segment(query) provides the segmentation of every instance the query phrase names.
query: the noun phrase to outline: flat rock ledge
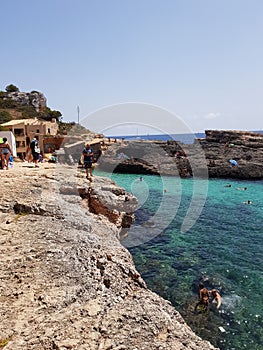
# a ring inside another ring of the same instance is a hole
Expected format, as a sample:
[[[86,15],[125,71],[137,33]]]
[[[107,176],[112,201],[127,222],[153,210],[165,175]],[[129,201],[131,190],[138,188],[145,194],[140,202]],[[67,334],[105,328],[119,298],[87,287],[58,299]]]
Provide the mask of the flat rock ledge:
[[[133,220],[133,212],[136,206],[136,199],[119,188],[107,178],[94,177],[91,183],[75,168],[44,163],[38,168],[31,168],[26,164],[19,163],[7,171],[0,171],[0,186],[1,192],[0,215],[1,220],[0,231],[1,248],[0,273],[0,312],[1,316],[0,341],[0,349],[11,350],[65,350],[69,349],[88,350],[130,349],[135,350],[174,349],[179,350],[194,349],[215,349],[210,343],[201,339],[190,329],[181,316],[170,303],[148,289],[135,267],[130,253],[120,244],[119,237],[123,229],[127,229]]]

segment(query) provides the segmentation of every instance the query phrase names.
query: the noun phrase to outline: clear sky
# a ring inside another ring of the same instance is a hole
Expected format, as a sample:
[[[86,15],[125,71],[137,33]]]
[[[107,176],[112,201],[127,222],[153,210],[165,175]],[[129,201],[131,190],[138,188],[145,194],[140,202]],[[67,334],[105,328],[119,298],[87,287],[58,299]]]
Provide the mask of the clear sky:
[[[225,129],[254,130],[263,129],[263,0],[257,0],[24,0],[0,1],[1,48],[0,61],[0,90],[5,90],[6,85],[15,84],[22,92],[36,90],[44,93],[47,98],[49,107],[62,112],[64,121],[77,121],[77,106],[79,106],[80,121],[84,118],[93,131],[100,131],[108,127],[113,121],[103,119],[104,115],[94,117],[93,112],[113,105],[134,102],[158,106],[180,117],[192,131],[197,132],[207,129]],[[153,116],[152,121],[146,120],[147,124],[162,128],[160,121]],[[122,121],[128,123],[133,121],[131,116],[121,115]],[[168,117],[170,132],[176,132],[172,119]],[[139,120],[144,124],[144,117],[142,113]]]

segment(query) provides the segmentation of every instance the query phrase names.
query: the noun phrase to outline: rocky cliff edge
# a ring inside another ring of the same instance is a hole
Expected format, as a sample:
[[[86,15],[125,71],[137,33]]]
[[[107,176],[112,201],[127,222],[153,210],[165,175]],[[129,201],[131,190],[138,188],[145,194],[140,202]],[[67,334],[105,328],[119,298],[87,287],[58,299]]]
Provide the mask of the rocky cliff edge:
[[[127,229],[132,222],[136,199],[119,188],[108,179],[94,177],[91,183],[75,169],[46,163],[37,168],[30,168],[21,163],[9,170],[0,172],[0,185],[1,193],[0,216],[1,220],[0,233],[1,246],[0,275],[0,312],[1,316],[0,347],[6,350],[44,350],[54,349],[58,350],[75,349],[81,350],[134,349],[174,349],[179,350],[214,349],[211,345],[194,334],[171,304],[149,290],[134,266],[131,255],[120,243],[118,238],[121,231]]]

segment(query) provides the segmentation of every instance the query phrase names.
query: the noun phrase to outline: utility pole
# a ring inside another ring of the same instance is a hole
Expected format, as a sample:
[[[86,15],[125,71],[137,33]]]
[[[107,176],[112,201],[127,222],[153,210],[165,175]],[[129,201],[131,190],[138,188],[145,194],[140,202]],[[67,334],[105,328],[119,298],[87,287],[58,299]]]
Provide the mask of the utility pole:
[[[79,125],[79,120],[80,108],[81,107],[77,106],[77,110],[78,118],[78,123]]]

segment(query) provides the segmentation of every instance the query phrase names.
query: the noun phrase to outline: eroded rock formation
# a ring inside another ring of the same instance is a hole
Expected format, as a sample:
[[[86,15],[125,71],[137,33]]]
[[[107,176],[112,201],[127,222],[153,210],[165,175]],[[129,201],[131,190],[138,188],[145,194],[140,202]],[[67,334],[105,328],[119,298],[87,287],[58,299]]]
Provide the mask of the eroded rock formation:
[[[206,130],[206,139],[199,141],[205,153],[210,177],[234,178],[239,179],[263,179],[263,134],[251,132],[237,131],[228,131]],[[232,159],[238,163],[238,166],[232,166],[229,161]]]
[[[211,345],[194,334],[171,304],[149,290],[135,268],[130,254],[120,243],[118,238],[122,228],[126,229],[132,222],[136,199],[113,184],[110,180],[95,177],[91,183],[76,168],[43,163],[40,168],[29,168],[18,162],[12,170],[0,172],[0,185],[1,193],[0,216],[1,223],[0,230],[1,249],[0,272],[0,314],[1,320],[0,343],[5,350],[61,350],[72,349],[85,350],[128,349],[177,350],[214,349]]]
[[[23,92],[17,91],[15,92],[11,92],[7,93],[5,98],[3,99],[10,99],[22,105],[24,105],[33,106],[37,112],[39,112],[43,110],[43,109],[47,107],[47,100],[43,93],[35,91],[29,92]]]
[[[146,174],[181,176],[182,177],[212,177],[225,178],[248,179],[263,179],[263,134],[250,132],[234,131],[226,131],[206,130],[206,139],[199,139],[193,144],[181,144],[173,140],[165,142],[159,141],[144,141],[140,140],[132,141],[126,141],[112,144],[99,161],[101,169],[112,172]],[[238,165],[233,167],[229,160],[235,160]]]

